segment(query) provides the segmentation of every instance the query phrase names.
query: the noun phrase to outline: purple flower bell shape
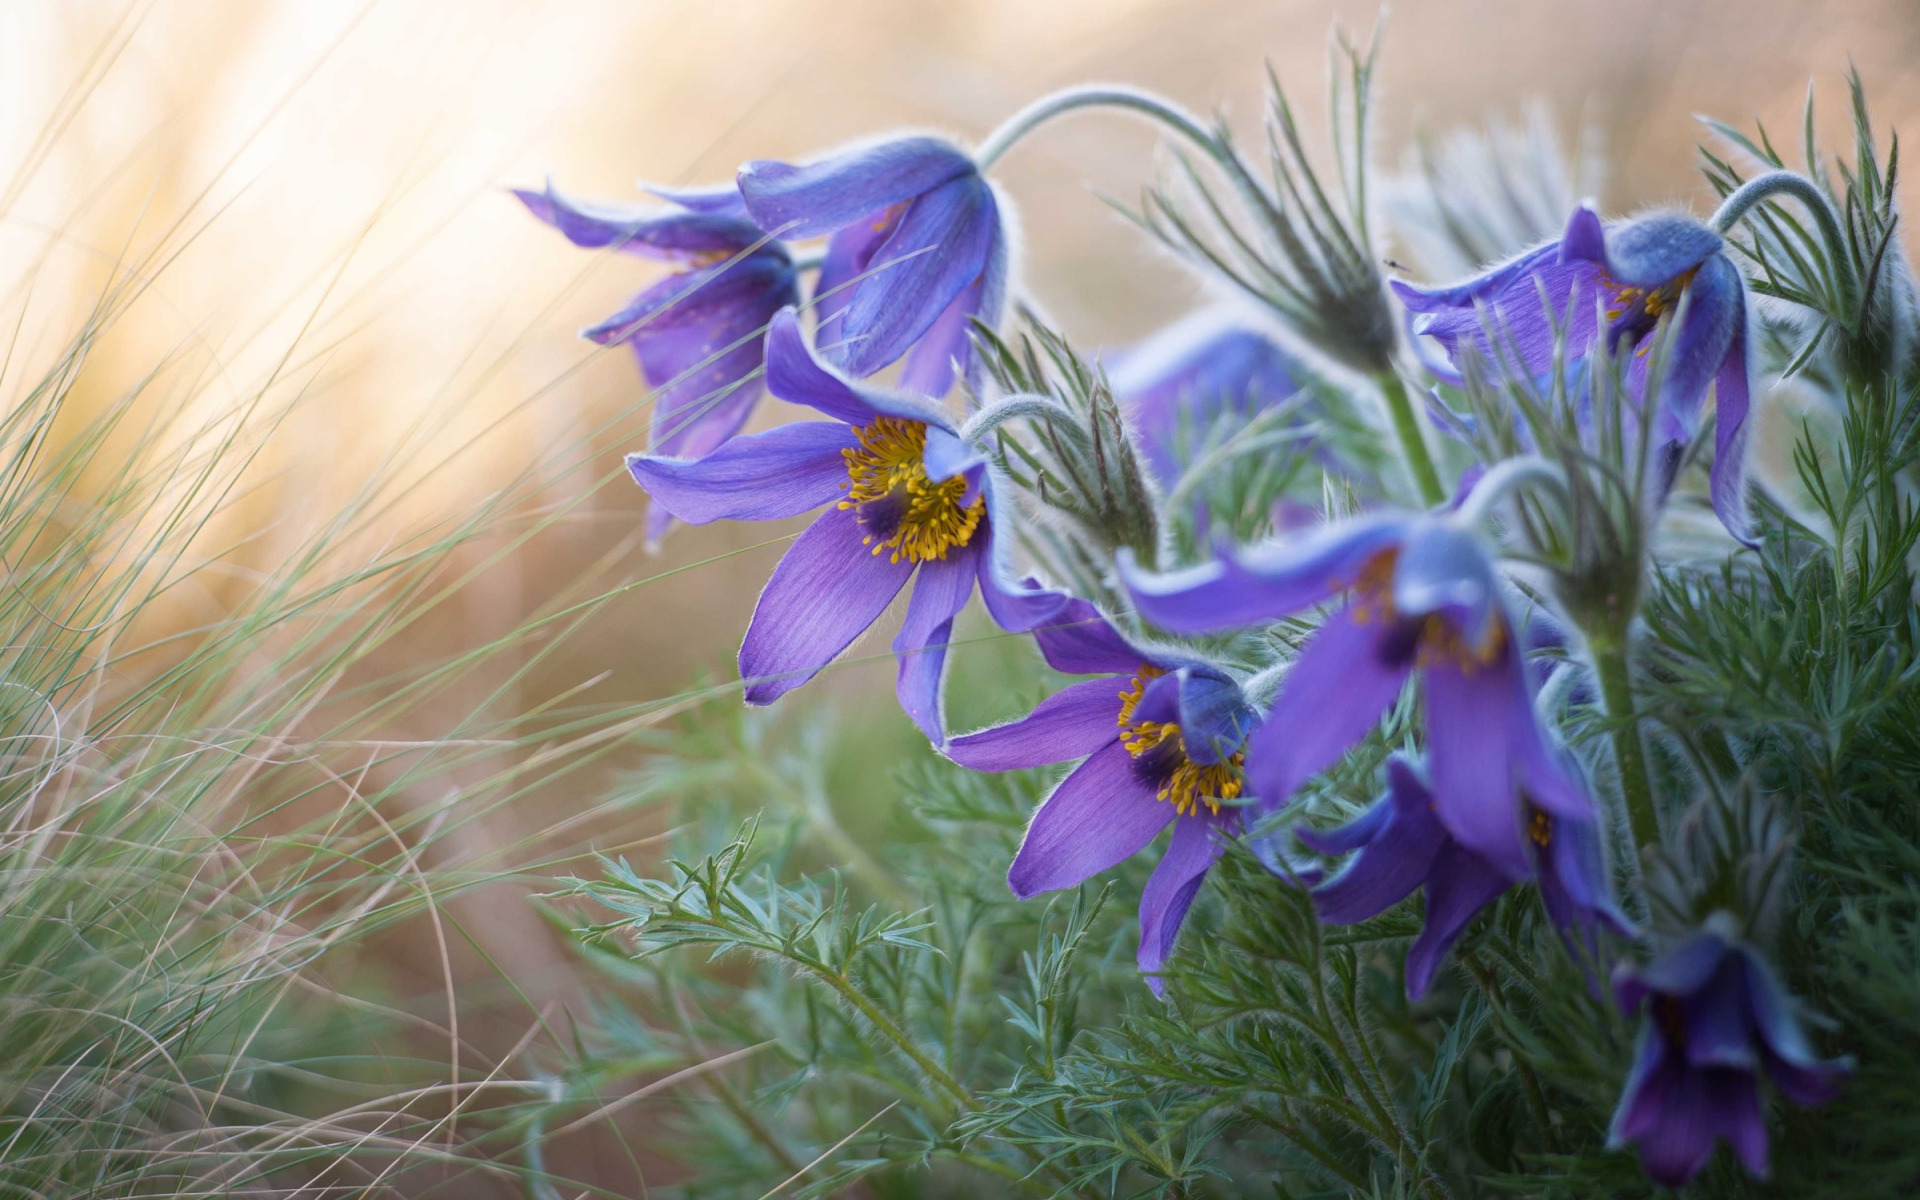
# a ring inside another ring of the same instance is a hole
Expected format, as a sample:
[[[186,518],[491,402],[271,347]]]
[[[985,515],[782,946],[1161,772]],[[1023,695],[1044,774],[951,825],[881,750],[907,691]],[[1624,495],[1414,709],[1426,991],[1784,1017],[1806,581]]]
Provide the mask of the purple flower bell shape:
[[[1132,857],[1172,824],[1174,836],[1141,896],[1138,963],[1157,995],[1163,986],[1156,976],[1170,954],[1179,928],[1225,840],[1241,831],[1238,810],[1229,803],[1240,796],[1242,745],[1255,716],[1235,683],[1213,668],[1136,651],[1084,601],[1075,600],[1035,636],[1045,657],[1058,671],[1099,676],[1061,689],[1020,720],[952,739],[944,749],[950,758],[973,769],[998,771],[1083,759],[1039,805],[1009,872],[1008,884],[1020,898],[1073,886]]]
[[[1487,557],[1473,534],[1446,515],[1382,514],[1337,523],[1166,575],[1143,574],[1123,555],[1120,568],[1140,614],[1160,627],[1182,635],[1214,632],[1270,621],[1345,595],[1347,600],[1303,646],[1268,714],[1249,739],[1245,774],[1264,814],[1286,803],[1304,782],[1330,766],[1377,724],[1415,674],[1424,692],[1428,764],[1436,816],[1451,838],[1514,881],[1531,869],[1523,821],[1527,803],[1557,819],[1591,820],[1592,800],[1550,747],[1537,719],[1518,641]]]
[[[1609,351],[1629,355],[1627,377],[1630,393],[1644,400],[1652,335],[1663,317],[1679,314],[1653,421],[1656,438],[1671,448],[1690,440],[1710,386],[1716,397],[1716,441],[1710,492],[1716,514],[1737,539],[1752,542],[1744,480],[1750,390],[1745,283],[1719,234],[1692,217],[1660,212],[1605,228],[1591,208],[1577,208],[1560,240],[1539,247],[1457,285],[1428,288],[1397,281],[1391,284],[1410,314],[1416,347],[1424,336],[1437,344],[1444,358],[1426,364],[1443,382],[1462,384],[1461,363],[1471,353],[1495,371],[1518,371],[1535,380],[1552,371],[1556,325],[1564,324],[1567,364],[1577,369],[1603,338]]]
[[[1248,416],[1282,402],[1298,392],[1306,380],[1301,368],[1272,338],[1248,325],[1229,309],[1215,308],[1199,311],[1157,333],[1122,355],[1109,372],[1109,381],[1138,436],[1147,461],[1162,484],[1170,486],[1179,478],[1183,439],[1202,433],[1228,410]]]
[[[901,386],[929,396],[943,396],[955,379],[955,364],[969,381],[976,375],[969,336],[971,320],[997,324],[1006,298],[1009,251],[998,197],[969,155],[949,142],[932,137],[906,137],[860,146],[803,166],[763,160],[745,164],[737,183],[750,213],[762,227],[784,238],[801,239],[825,235],[830,238],[813,297],[819,316],[817,340],[827,361],[858,379],[904,358]]]
[[[641,292],[623,310],[585,331],[585,336],[603,345],[625,342],[634,353],[645,380],[656,389],[649,447],[656,454],[700,458],[742,429],[764,388],[758,377],[764,358],[764,331],[773,314],[798,301],[797,273],[786,248],[752,223],[738,197],[714,193],[669,194],[685,207],[588,205],[563,196],[549,183],[544,191],[516,190],[515,195],[535,214],[580,247],[617,249],[671,262],[681,269]],[[648,514],[648,536],[656,541],[670,525],[667,511],[655,503]]]
[[[1411,764],[1396,756],[1387,762],[1388,792],[1349,825],[1326,831],[1296,829],[1296,837],[1309,848],[1324,855],[1355,854],[1341,874],[1313,889],[1312,898],[1321,920],[1334,925],[1352,924],[1379,914],[1423,886],[1426,893],[1426,924],[1406,956],[1406,987],[1410,1000],[1426,994],[1441,962],[1475,915],[1516,881],[1507,871],[1461,845],[1438,819],[1433,795]],[[1525,802],[1526,842],[1530,865],[1550,917],[1566,938],[1590,945],[1602,928],[1624,937],[1630,931],[1610,898],[1595,817],[1560,818]]]
[[[814,358],[790,308],[774,316],[767,338],[767,388],[780,399],[812,407],[833,420],[801,422],[733,439],[702,459],[630,455],[629,471],[656,502],[689,525],[719,520],[773,520],[826,509],[783,556],[761,595],[738,655],[748,703],[767,704],[814,677],[876,620],[911,579],[918,577],[893,649],[898,659],[897,693],[904,710],[936,744],[945,741],[940,692],[952,623],[978,586],[988,611],[1008,631],[1026,631],[1057,614],[1065,596],[1006,581],[996,550],[997,507],[984,459],[962,441],[942,413],[920,398],[855,386]]]
[[[1614,988],[1622,1011],[1643,1015],[1635,1063],[1612,1121],[1610,1144],[1636,1143],[1648,1175],[1671,1188],[1684,1184],[1708,1163],[1717,1141],[1724,1138],[1749,1173],[1764,1178],[1768,1165],[1768,1139],[1758,1084],[1763,1072],[1792,1103],[1808,1108],[1831,1100],[1850,1067],[1844,1060],[1821,1060],[1814,1054],[1793,1012],[1790,999],[1769,966],[1752,948],[1722,932],[1712,922],[1643,968],[1621,970]]]

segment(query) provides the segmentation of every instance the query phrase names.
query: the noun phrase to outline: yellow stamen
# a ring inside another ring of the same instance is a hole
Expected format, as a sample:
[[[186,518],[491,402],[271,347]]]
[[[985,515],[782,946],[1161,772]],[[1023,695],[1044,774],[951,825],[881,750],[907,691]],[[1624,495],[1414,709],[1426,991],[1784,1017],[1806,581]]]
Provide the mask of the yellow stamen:
[[[926,427],[925,423],[880,415],[867,425],[854,429],[860,446],[842,451],[848,470],[848,496],[837,507],[851,510],[876,501],[889,501],[898,506],[890,532],[875,529],[864,540],[875,555],[891,549],[891,562],[942,560],[951,549],[968,545],[984,514],[984,496],[976,496],[971,503],[963,503],[969,485],[962,475],[935,482],[929,479],[924,462]]]
[[[1244,785],[1240,772],[1245,752],[1237,752],[1224,762],[1202,765],[1188,759],[1179,725],[1171,722],[1135,721],[1134,714],[1149,681],[1165,674],[1165,670],[1145,663],[1120,692],[1119,724],[1121,741],[1136,760],[1151,751],[1161,750],[1174,758],[1173,766],[1156,791],[1157,798],[1174,804],[1179,815],[1191,815],[1204,803],[1212,816],[1220,813],[1220,801],[1238,798]]]
[[[1549,814],[1537,808],[1531,808],[1528,820],[1528,834],[1535,845],[1543,849],[1550,844],[1553,831],[1553,822]]]
[[[1506,623],[1496,614],[1477,642],[1469,642],[1453,624],[1436,612],[1421,619],[1417,633],[1417,662],[1423,669],[1450,662],[1469,676],[1494,661],[1506,647]],[[1392,582],[1399,552],[1397,547],[1389,547],[1372,556],[1361,568],[1351,586],[1350,613],[1356,624],[1390,623],[1400,619],[1393,601]]]

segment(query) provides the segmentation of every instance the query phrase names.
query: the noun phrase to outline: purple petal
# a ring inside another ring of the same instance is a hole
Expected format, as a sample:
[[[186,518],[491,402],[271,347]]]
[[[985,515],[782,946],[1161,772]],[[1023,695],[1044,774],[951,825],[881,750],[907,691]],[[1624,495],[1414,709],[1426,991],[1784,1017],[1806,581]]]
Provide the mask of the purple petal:
[[[1227,835],[1229,818],[1216,818],[1195,814],[1178,818],[1168,848],[1144,888],[1139,906],[1140,940],[1136,961],[1156,996],[1163,994],[1164,983],[1158,976],[1173,948],[1178,931],[1208,872],[1223,850],[1222,837]]]
[[[735,217],[744,221],[752,221],[736,184],[732,183],[694,188],[682,188],[642,183],[643,190],[691,211]]]
[[[1423,670],[1429,765],[1437,815],[1449,832],[1466,848],[1499,867],[1511,880],[1525,877],[1530,869],[1522,838],[1518,761],[1531,739],[1539,737],[1522,667],[1510,642],[1493,662],[1467,667],[1444,661]]]
[[[1175,809],[1135,778],[1132,755],[1117,741],[1099,750],[1064,778],[1038,809],[1007,875],[1011,890],[1023,900],[1041,892],[1070,887],[1129,858],[1152,841],[1175,815]]]
[[[1195,665],[1181,668],[1177,673],[1180,680],[1178,716],[1187,755],[1191,761],[1204,765],[1211,765],[1226,761],[1239,752],[1258,718],[1237,682],[1213,668]]]
[[[1717,254],[1703,262],[1685,292],[1680,323],[1671,340],[1659,398],[1664,416],[1670,415],[1689,436],[1696,425],[1706,392],[1726,362],[1734,339],[1746,319],[1744,285],[1737,269],[1726,257]]]
[[[1415,1001],[1427,992],[1442,960],[1476,914],[1508,888],[1510,880],[1499,870],[1458,845],[1447,842],[1436,855],[1426,886],[1427,910],[1425,926],[1409,950],[1406,961],[1407,996]]]
[[[1570,218],[1560,240],[1560,257],[1562,261],[1583,260],[1599,264],[1606,263],[1606,245],[1603,227],[1599,217],[1590,207],[1581,204]]]
[[[865,426],[881,415],[919,422],[932,428],[949,429],[949,422],[932,406],[873,388],[857,387],[820,362],[800,331],[794,309],[782,309],[770,322],[767,337],[766,362],[768,391],[780,399],[810,407],[855,426]]]
[[[766,704],[802,684],[841,653],[880,616],[914,570],[912,561],[893,563],[887,554],[873,555],[854,511],[830,508],[790,546],[762,592],[738,655],[748,703]]]
[[[1429,518],[1416,521],[1409,529],[1393,569],[1392,588],[1394,610],[1405,618],[1440,614],[1473,645],[1483,644],[1492,635],[1491,624],[1502,619],[1498,588],[1488,555],[1477,537],[1469,529],[1451,520]]]
[[[937,747],[946,741],[941,699],[944,664],[954,619],[972,596],[980,551],[974,547],[957,547],[941,559],[922,562],[902,627],[892,644],[899,661],[896,692],[902,708]]]
[[[1068,674],[1134,674],[1149,657],[1132,648],[1090,603],[1070,598],[1053,620],[1033,631],[1035,640],[1044,658],[1055,670]]]
[[[974,770],[998,771],[1039,766],[1085,757],[1116,741],[1121,682],[1110,677],[1071,684],[1041,702],[1028,716],[1016,721],[953,738],[943,748],[948,758]]]
[[[963,376],[967,374],[966,365],[970,361],[972,320],[979,312],[986,281],[984,273],[961,288],[906,353],[900,377],[901,387],[931,397],[943,396],[951,388],[958,366]]]
[[[1488,299],[1512,286],[1517,281],[1559,261],[1559,243],[1547,243],[1517,255],[1488,269],[1480,274],[1451,285],[1433,286],[1418,285],[1399,280],[1391,281],[1390,286],[1405,307],[1413,314],[1436,313],[1462,307],[1471,308],[1476,301]]]
[[[1382,654],[1382,626],[1359,622],[1351,608],[1332,615],[1303,647],[1266,719],[1251,737],[1245,769],[1249,783],[1267,809],[1282,805],[1309,779],[1334,763],[1375,725],[1400,694],[1411,664],[1388,661]]]
[[[1352,585],[1361,569],[1381,551],[1397,546],[1409,523],[1401,516],[1373,516],[1322,526],[1310,532],[1273,541],[1198,567],[1159,575],[1141,570],[1126,550],[1119,555],[1118,569],[1140,613],[1159,627],[1178,633],[1200,633],[1240,627],[1296,612],[1320,602]]]
[[[996,235],[998,216],[990,188],[976,174],[951,181],[915,199],[882,246],[875,250],[864,277],[852,288],[838,328],[834,353],[837,364],[854,376],[866,376],[899,359],[938,320],[949,305],[983,274]],[[964,321],[956,331],[964,338]]]
[[[559,193],[549,180],[544,192],[516,189],[514,193],[533,214],[561,232],[578,247],[593,248],[613,247],[638,254],[680,261],[715,254],[733,255],[768,243],[765,234],[741,213],[733,216],[712,212],[676,211],[653,205],[605,205],[576,201]],[[775,248],[783,259],[786,252]]]
[[[645,455],[629,455],[627,466],[639,485],[676,517],[693,525],[719,520],[770,520],[796,515],[836,499],[848,483],[843,451],[858,444],[846,426],[836,422],[812,421],[790,424],[758,434],[734,438],[703,459],[686,460]]]
[[[1746,1071],[1715,1070],[1707,1073],[1706,1103],[1708,1120],[1716,1126],[1749,1174],[1757,1178],[1765,1178],[1768,1173],[1768,1138],[1754,1074]]]
[[[1749,435],[1750,366],[1748,361],[1743,298],[1739,323],[1714,380],[1716,412],[1715,455],[1711,470],[1710,491],[1713,507],[1729,534],[1748,546],[1758,546],[1746,502],[1746,447]]]
[[[1617,283],[1646,290],[1663,286],[1718,254],[1724,245],[1723,239],[1704,223],[1681,213],[1659,213],[1621,223],[1606,232],[1606,269]]]
[[[1552,820],[1546,848],[1537,856],[1536,877],[1541,899],[1550,919],[1565,937],[1604,928],[1623,938],[1632,936],[1632,929],[1615,906],[1610,893],[1599,830],[1595,821],[1563,817]]]
[[[1402,900],[1426,880],[1442,847],[1448,842],[1444,830],[1432,815],[1425,790],[1416,783],[1408,788],[1404,779],[1354,824],[1307,843],[1318,851],[1324,846],[1359,848],[1360,853],[1337,878],[1313,891],[1315,909],[1323,922],[1340,926],[1372,917]],[[1410,776],[1411,772],[1396,760],[1389,767],[1398,766]]]
[[[1749,1010],[1761,1042],[1767,1070],[1782,1094],[1794,1103],[1808,1108],[1833,1100],[1842,1081],[1852,1072],[1846,1061],[1819,1060],[1791,1012],[1787,995],[1769,965],[1750,952],[1743,954]]]
[[[1645,1171],[1657,1182],[1677,1188],[1693,1178],[1712,1156],[1721,1115],[1709,1109],[1706,1084],[1699,1073],[1687,1071],[1671,1059],[1663,1059],[1648,1077],[1636,1098],[1635,1108],[1626,1121],[1618,1123],[1618,1138],[1637,1142]]]
[[[1615,985],[1616,999],[1622,1011],[1631,1015],[1648,995],[1685,996],[1697,991],[1713,976],[1731,950],[1727,942],[1712,932],[1701,932],[1688,938],[1662,954],[1649,964],[1621,974]]]
[[[903,203],[888,208],[871,219],[861,220],[838,231],[830,239],[814,286],[813,301],[817,316],[816,338],[824,353],[834,357],[843,339],[841,321],[850,302],[852,291],[864,278],[875,252],[887,241],[908,206]]]
[[[986,537],[985,552],[979,560],[979,585],[983,602],[996,625],[1007,632],[1027,632],[1060,622],[1071,597],[1062,592],[1041,587],[1029,580],[1020,584],[1010,583],[1002,558],[1005,551],[998,539],[994,494],[989,479],[985,488],[989,514],[976,537]]]
[[[1123,356],[1109,374],[1114,393],[1121,399],[1159,478],[1169,482],[1178,470],[1176,444],[1183,430],[1204,431],[1228,410],[1250,415],[1299,392],[1304,375],[1298,365],[1270,338],[1246,325],[1231,309],[1215,308],[1200,311],[1157,333]]]
[[[951,144],[935,138],[917,137],[895,139],[854,148],[801,167],[762,159],[747,163],[740,171],[737,184],[749,211],[762,228],[796,239],[825,235],[962,176],[978,174],[970,157]]]
[[[1701,988],[1680,998],[1684,1031],[1684,1060],[1691,1069],[1724,1068],[1750,1073],[1760,1066],[1750,1024],[1746,993],[1746,979],[1739,954],[1724,957],[1720,967]]]

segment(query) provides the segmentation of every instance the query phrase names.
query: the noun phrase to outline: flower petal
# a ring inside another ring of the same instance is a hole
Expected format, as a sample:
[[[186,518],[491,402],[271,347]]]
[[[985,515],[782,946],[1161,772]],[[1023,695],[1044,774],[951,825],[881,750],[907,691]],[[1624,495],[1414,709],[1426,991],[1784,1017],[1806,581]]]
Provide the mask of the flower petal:
[[[1084,757],[1117,740],[1120,682],[1109,677],[1073,683],[1043,700],[1029,715],[1016,721],[950,739],[944,747],[945,754],[954,761],[977,771],[1000,771],[1045,765]]]
[[[990,188],[976,174],[957,178],[913,200],[884,243],[873,254],[863,278],[850,289],[846,308],[840,319],[834,353],[837,364],[854,376],[866,376],[899,359],[941,316],[951,303],[983,275],[996,233],[998,216]],[[962,321],[954,331],[964,338],[966,325]]]
[[[796,515],[836,499],[848,482],[843,451],[858,445],[850,430],[838,422],[811,421],[790,424],[758,434],[734,438],[703,459],[687,460],[647,455],[629,455],[627,467],[642,488],[676,517],[693,525],[719,520],[770,520]]]
[[[752,221],[736,183],[691,188],[684,188],[642,183],[641,189],[691,211],[735,217],[744,221]]]
[[[1121,401],[1158,478],[1170,484],[1179,471],[1178,444],[1183,434],[1203,434],[1228,410],[1250,415],[1299,392],[1304,372],[1272,339],[1250,327],[1231,308],[1217,307],[1197,312],[1144,341],[1117,361],[1109,376],[1114,393]]]
[[[1192,665],[1179,669],[1180,685],[1178,715],[1185,751],[1190,760],[1203,765],[1211,765],[1226,761],[1240,751],[1258,718],[1238,684],[1219,670],[1201,665]]]
[[[985,280],[984,273],[960,289],[906,353],[899,382],[904,389],[931,397],[944,396],[951,387],[958,367],[962,376],[969,374],[967,367],[972,358],[971,335],[973,321],[977,315],[989,324],[997,324],[997,319],[980,312]]]
[[[820,362],[800,331],[794,309],[783,309],[770,321],[767,338],[766,361],[768,391],[780,399],[809,406],[854,426],[865,426],[880,416],[891,416],[950,431],[949,421],[929,404],[873,388],[857,386]]]
[[[1403,516],[1379,515],[1324,525],[1306,533],[1275,540],[1191,569],[1160,574],[1142,570],[1126,549],[1117,557],[1120,573],[1139,612],[1156,625],[1175,633],[1200,633],[1240,627],[1297,612],[1349,587],[1371,557],[1398,544],[1410,522]]]
[[[941,694],[945,660],[954,620],[972,596],[980,551],[975,545],[953,549],[942,559],[922,562],[902,626],[892,645],[898,660],[896,694],[904,711],[937,747],[946,741]]]
[[[1406,961],[1406,983],[1408,999],[1417,1000],[1427,992],[1441,962],[1475,915],[1508,888],[1509,880],[1501,871],[1455,843],[1448,842],[1438,852],[1426,882],[1427,914],[1424,929],[1409,949]]]
[[[983,485],[988,507],[988,519],[982,522],[982,531],[975,535],[986,539],[985,550],[979,561],[979,585],[983,602],[996,625],[1007,632],[1027,632],[1061,621],[1070,597],[1059,591],[1041,587],[1030,579],[1018,584],[1008,582],[1009,575],[1001,557],[1007,552],[998,538],[998,525],[994,519],[995,499],[991,477]]]
[[[1139,908],[1140,940],[1136,961],[1156,996],[1163,994],[1164,984],[1158,975],[1171,953],[1180,927],[1208,872],[1223,850],[1222,838],[1229,835],[1238,820],[1230,817],[1215,818],[1196,814],[1178,818],[1167,850],[1143,890]]]
[[[1755,954],[1743,952],[1748,1004],[1762,1047],[1767,1070],[1781,1093],[1794,1103],[1806,1107],[1827,1103],[1837,1095],[1841,1082],[1851,1074],[1851,1064],[1845,1060],[1819,1060],[1793,1015],[1786,992],[1769,966]]]
[[[1730,535],[1748,546],[1758,546],[1746,502],[1746,448],[1749,435],[1750,372],[1744,310],[1726,354],[1714,379],[1716,416],[1715,453],[1710,476],[1710,492],[1713,508]]]
[[[1042,892],[1070,887],[1129,858],[1152,841],[1176,814],[1173,805],[1163,802],[1135,776],[1132,755],[1117,741],[1099,750],[1064,778],[1037,810],[1008,874],[1011,891],[1023,899]]]
[[[1672,337],[1659,397],[1663,418],[1675,422],[1688,438],[1696,426],[1706,392],[1723,368],[1734,340],[1745,320],[1745,292],[1740,273],[1724,255],[1716,255],[1703,262],[1685,292],[1679,324]]]
[[[1492,622],[1503,621],[1498,587],[1487,552],[1471,530],[1454,521],[1442,518],[1423,518],[1410,526],[1394,567],[1392,590],[1394,610],[1403,617],[1441,615],[1472,645],[1483,645],[1492,634]]]
[[[873,555],[854,511],[835,508],[827,510],[797,539],[780,562],[762,592],[738,655],[748,704],[766,704],[807,681],[842,652],[881,615],[913,571],[913,562],[892,563],[888,554]]]
[[[680,261],[706,255],[740,253],[768,242],[765,234],[741,212],[735,216],[719,212],[678,211],[654,205],[608,205],[578,201],[562,195],[549,180],[543,191],[516,189],[514,194],[537,217],[558,230],[574,244],[585,248],[611,247],[643,255]],[[775,247],[781,258],[786,252]]]
[[[1518,761],[1531,740],[1539,737],[1522,667],[1510,640],[1494,661],[1465,668],[1453,662],[1441,662],[1423,670],[1429,765],[1437,815],[1450,834],[1469,850],[1501,868],[1510,880],[1524,878],[1530,870],[1522,836]]]
[[[1618,224],[1605,232],[1606,268],[1616,282],[1630,287],[1648,289],[1661,287],[1720,253],[1725,241],[1703,222],[1682,213],[1657,213]]]
[[[1445,832],[1431,813],[1429,797],[1408,768],[1398,759],[1389,763],[1390,778],[1400,768],[1389,791],[1353,824],[1310,841],[1303,832],[1302,841],[1321,852],[1339,852],[1323,848],[1357,848],[1361,851],[1338,877],[1312,891],[1316,912],[1324,923],[1343,925],[1367,919],[1398,903],[1425,882],[1442,847],[1448,842]]]
[[[1381,655],[1382,627],[1360,624],[1351,608],[1333,614],[1303,647],[1267,717],[1251,737],[1245,766],[1249,783],[1268,810],[1285,804],[1303,783],[1334,763],[1372,728],[1400,694],[1409,673],[1409,664],[1388,661]]]
[[[800,167],[764,159],[748,163],[739,171],[738,186],[750,213],[762,228],[798,240],[827,234],[963,176],[977,174],[972,158],[947,141],[926,137],[898,138],[857,147]]]
[[[1093,605],[1076,598],[1067,600],[1054,620],[1033,630],[1034,639],[1046,661],[1056,670],[1068,674],[1133,674],[1149,659],[1126,642]]]

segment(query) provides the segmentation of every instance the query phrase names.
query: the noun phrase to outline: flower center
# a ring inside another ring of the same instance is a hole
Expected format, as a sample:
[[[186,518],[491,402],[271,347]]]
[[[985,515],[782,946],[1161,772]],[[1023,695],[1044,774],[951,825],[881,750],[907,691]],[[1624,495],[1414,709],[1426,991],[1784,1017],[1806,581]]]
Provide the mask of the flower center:
[[[1382,657],[1396,666],[1412,661],[1423,669],[1449,664],[1470,675],[1496,660],[1506,647],[1505,622],[1496,615],[1478,642],[1469,641],[1464,632],[1440,612],[1412,618],[1400,616],[1393,602],[1392,582],[1399,551],[1391,546],[1367,560],[1350,586],[1352,619],[1358,624],[1380,623],[1384,626]]]
[[[1660,1025],[1668,1041],[1676,1050],[1684,1051],[1687,1041],[1684,1009],[1678,998],[1668,995],[1655,995],[1650,1006],[1652,1016]]]
[[[1157,798],[1174,804],[1179,815],[1191,815],[1204,803],[1212,815],[1219,814],[1221,800],[1230,800],[1240,796],[1243,784],[1240,771],[1245,751],[1236,751],[1227,761],[1201,765],[1188,758],[1178,723],[1135,720],[1134,714],[1150,681],[1167,673],[1162,669],[1145,663],[1121,691],[1118,718],[1121,741],[1133,757],[1136,776],[1154,788]]]
[[[1637,342],[1667,311],[1675,306],[1698,270],[1697,266],[1684,272],[1658,287],[1649,289],[1618,284],[1602,270],[1598,276],[1600,285],[1611,294],[1611,301],[1605,311],[1609,326],[1610,346],[1624,338]],[[1651,346],[1649,342],[1636,347],[1636,354],[1645,354]]]
[[[867,425],[854,429],[860,446],[842,450],[848,472],[848,495],[837,507],[854,510],[866,534],[862,543],[871,546],[874,556],[891,549],[891,562],[942,560],[951,549],[968,545],[985,512],[984,496],[976,496],[970,505],[964,502],[969,483],[962,475],[936,482],[929,479],[924,462],[926,427],[925,423],[880,415]]]
[[[1535,845],[1543,849],[1549,846],[1553,832],[1553,821],[1549,814],[1538,808],[1529,806],[1528,827],[1526,832]]]

